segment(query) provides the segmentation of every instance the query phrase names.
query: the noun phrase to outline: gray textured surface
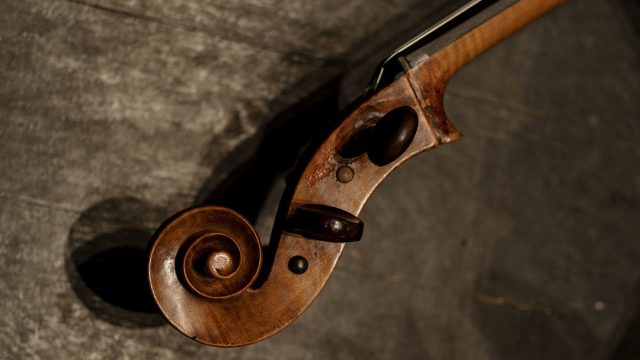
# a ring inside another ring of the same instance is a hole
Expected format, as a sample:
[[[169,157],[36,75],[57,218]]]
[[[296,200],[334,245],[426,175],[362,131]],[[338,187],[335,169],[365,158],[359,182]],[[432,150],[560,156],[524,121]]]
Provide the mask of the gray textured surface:
[[[364,56],[377,54],[421,23],[436,6],[409,0],[383,1],[207,1],[26,0],[0,2],[0,294],[0,358],[17,359],[227,358],[231,359],[623,359],[637,349],[640,266],[640,148],[640,88],[638,6],[632,1],[573,1],[519,33],[468,66],[452,81],[445,101],[450,117],[466,138],[415,159],[395,172],[371,199],[362,215],[366,225],[364,241],[349,245],[324,293],[296,323],[268,341],[238,349],[209,349],[182,337],[153,313],[140,311],[144,304],[122,306],[118,299],[108,302],[94,292],[81,275],[86,260],[113,246],[134,248],[135,261],[151,230],[167,215],[193,203],[226,178],[249,154],[267,123],[345,74],[339,95],[342,102],[359,92],[368,70]],[[278,197],[275,190],[268,198],[257,224],[265,233]],[[137,296],[140,289],[125,288],[124,295]]]

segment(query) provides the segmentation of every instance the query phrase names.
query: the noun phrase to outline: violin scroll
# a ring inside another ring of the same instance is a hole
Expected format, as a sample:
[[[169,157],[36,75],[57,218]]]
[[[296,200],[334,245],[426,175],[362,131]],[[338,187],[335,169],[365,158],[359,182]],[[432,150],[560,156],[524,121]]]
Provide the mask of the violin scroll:
[[[166,306],[171,306],[176,299],[164,291],[167,285],[167,277],[159,276],[167,267],[174,268],[181,284],[190,290],[193,295],[212,300],[233,297],[248,288],[257,278],[262,262],[262,252],[260,240],[252,225],[241,215],[232,210],[216,206],[202,206],[189,209],[179,213],[164,223],[156,233],[150,256],[150,269],[157,269],[150,276],[151,289],[161,309]]]
[[[162,225],[154,236],[148,264],[149,278],[153,295],[162,313],[172,325],[186,336],[205,344],[223,347],[247,345],[274,335],[301,315],[318,295],[330,277],[346,243],[361,239],[363,226],[357,216],[374,190],[395,168],[417,154],[459,139],[461,135],[444,114],[443,94],[448,81],[462,66],[490,47],[559,4],[563,0],[472,0],[465,6],[394,53],[382,65],[398,60],[402,67],[402,73],[388,77],[389,81],[380,82],[381,74],[390,70],[382,66],[370,90],[315,151],[307,163],[301,164],[299,177],[289,185],[290,196],[284,196],[277,222],[284,221],[284,226],[275,226],[264,267],[261,243],[251,224],[233,210],[212,206],[202,206],[180,212]],[[422,39],[442,31],[450,24],[466,24],[465,15],[480,8],[497,13],[473,29],[468,29],[436,52],[408,61],[406,55]]]

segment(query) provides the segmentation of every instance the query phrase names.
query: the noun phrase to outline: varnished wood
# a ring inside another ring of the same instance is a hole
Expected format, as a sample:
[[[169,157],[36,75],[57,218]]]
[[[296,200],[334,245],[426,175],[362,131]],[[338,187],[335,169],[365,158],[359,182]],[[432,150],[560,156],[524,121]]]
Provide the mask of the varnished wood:
[[[416,79],[418,83],[422,83],[422,79],[429,71],[431,79],[430,83],[447,83],[456,72],[469,62],[477,57],[490,48],[519,30],[537,18],[563,3],[565,0],[522,0],[465,34],[426,60],[422,65],[418,65],[413,68],[412,74],[421,78]]]
[[[318,148],[303,172],[295,188],[288,211],[290,216],[300,204],[322,204],[335,207],[357,215],[375,189],[393,169],[417,154],[459,139],[461,135],[444,114],[443,95],[448,80],[465,64],[489,48],[562,2],[558,0],[521,0],[513,6],[471,31],[414,67],[409,72],[361,103]],[[317,296],[328,280],[345,244],[312,241],[284,231],[279,239],[270,273],[262,286],[229,293],[226,298],[209,298],[201,296],[184,284],[176,270],[180,262],[180,250],[189,239],[208,228],[225,233],[225,223],[207,223],[198,218],[198,214],[216,210],[210,207],[187,211],[168,221],[157,233],[150,253],[149,274],[153,294],[166,318],[183,334],[205,344],[220,346],[237,346],[256,342],[274,334],[300,316]],[[417,131],[410,145],[397,159],[383,166],[374,165],[365,154],[348,160],[335,151],[346,144],[352,135],[362,129],[373,125],[386,114],[399,107],[411,107],[419,117]],[[290,271],[288,265],[291,258],[303,256],[308,262],[308,269],[301,274]],[[346,166],[354,172],[350,181],[338,181],[337,171]],[[241,252],[240,267],[243,261],[251,261],[260,255]]]

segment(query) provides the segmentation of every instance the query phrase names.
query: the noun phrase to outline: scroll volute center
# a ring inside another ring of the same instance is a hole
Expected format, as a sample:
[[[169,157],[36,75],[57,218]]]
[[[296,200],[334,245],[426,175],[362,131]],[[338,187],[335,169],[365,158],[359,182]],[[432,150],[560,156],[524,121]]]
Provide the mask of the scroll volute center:
[[[207,257],[205,266],[207,273],[213,276],[218,278],[228,276],[234,273],[237,268],[238,258],[231,253],[227,251],[223,250],[215,250],[210,253]]]
[[[246,262],[251,260],[243,257],[240,247],[235,240],[225,234],[213,232],[200,234],[187,243],[182,250],[181,273],[183,281],[187,287],[197,294],[211,299],[230,297],[245,289],[251,282],[255,270]]]

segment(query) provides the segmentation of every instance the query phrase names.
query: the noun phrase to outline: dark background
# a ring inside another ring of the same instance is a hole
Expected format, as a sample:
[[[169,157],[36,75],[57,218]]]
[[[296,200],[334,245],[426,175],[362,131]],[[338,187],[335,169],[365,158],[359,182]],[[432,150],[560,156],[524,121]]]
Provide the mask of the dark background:
[[[295,324],[265,342],[235,350],[204,347],[177,333],[156,313],[145,287],[144,248],[153,229],[167,216],[184,207],[208,201],[234,206],[256,221],[263,238],[267,239],[286,170],[304,140],[362,90],[374,64],[394,45],[426,27],[443,3],[409,0],[207,0],[5,0],[0,6],[0,358],[29,359],[221,358],[230,359],[639,359],[640,251],[640,126],[639,7],[637,1],[582,0],[570,2],[472,62],[451,83],[446,96],[447,113],[466,138],[428,153],[402,166],[373,195],[361,216],[366,225],[363,241],[349,245],[322,295]]]

